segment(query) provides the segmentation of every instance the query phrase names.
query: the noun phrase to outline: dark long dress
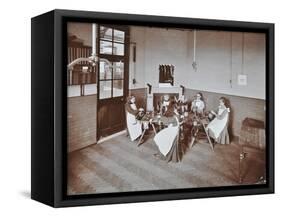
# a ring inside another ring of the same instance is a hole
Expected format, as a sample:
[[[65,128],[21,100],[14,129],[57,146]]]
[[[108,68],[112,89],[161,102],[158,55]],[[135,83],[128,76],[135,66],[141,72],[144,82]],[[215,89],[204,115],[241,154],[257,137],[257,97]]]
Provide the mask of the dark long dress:
[[[160,159],[164,160],[168,162],[180,162],[182,158],[183,154],[183,152],[179,139],[180,132],[178,134],[174,140],[171,148],[167,155],[165,157],[159,150],[159,153]],[[177,126],[178,123],[175,116],[171,117],[167,117],[163,116],[161,119],[162,123],[167,126],[167,125],[172,124],[173,126]],[[179,132],[180,131],[180,126],[177,127],[179,127]]]

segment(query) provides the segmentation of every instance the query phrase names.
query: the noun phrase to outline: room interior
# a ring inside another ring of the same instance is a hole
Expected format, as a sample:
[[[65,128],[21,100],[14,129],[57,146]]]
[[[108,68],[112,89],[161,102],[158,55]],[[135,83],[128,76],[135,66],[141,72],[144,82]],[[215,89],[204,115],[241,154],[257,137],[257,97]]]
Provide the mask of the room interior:
[[[261,33],[216,31],[192,29],[160,28],[156,27],[99,25],[90,23],[68,23],[68,115],[68,194],[81,194],[185,188],[223,186],[246,184],[258,184],[264,180],[265,170],[265,94],[265,35]],[[225,145],[217,144],[211,149],[207,139],[198,139],[191,148],[185,138],[182,157],[178,163],[167,162],[154,155],[159,150],[154,140],[155,135],[151,126],[144,135],[144,142],[140,145],[139,140],[131,141],[128,132],[124,105],[128,96],[135,96],[137,108],[143,108],[145,112],[155,112],[158,103],[164,95],[179,98],[183,96],[189,104],[197,93],[202,93],[206,111],[217,109],[219,98],[224,97],[230,102],[230,111],[228,127],[231,144]],[[163,77],[163,71],[169,71],[171,81]]]

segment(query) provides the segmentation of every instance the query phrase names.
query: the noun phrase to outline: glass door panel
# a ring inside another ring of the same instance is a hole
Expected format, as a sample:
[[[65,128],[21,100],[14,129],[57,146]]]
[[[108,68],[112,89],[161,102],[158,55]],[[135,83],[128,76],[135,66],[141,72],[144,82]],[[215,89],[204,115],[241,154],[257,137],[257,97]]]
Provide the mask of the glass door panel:
[[[123,80],[113,80],[113,97],[116,97],[123,96],[123,87],[124,83],[123,85]]]
[[[104,61],[100,61],[100,74],[99,79],[101,80],[105,80],[112,79],[112,70],[109,65],[105,62]]]
[[[121,62],[114,62],[112,63],[113,67],[113,79],[124,79],[124,63],[120,61]]]
[[[113,55],[124,56],[124,44],[118,43],[113,43]]]
[[[100,43],[100,54],[107,54],[112,55],[112,42],[106,41],[101,40]]]
[[[114,32],[113,39],[115,42],[119,42],[124,43],[125,39],[125,35],[124,31],[122,31],[114,29]]]
[[[100,29],[100,40],[107,40],[112,41],[112,28],[107,27],[103,26],[101,26]]]
[[[113,97],[112,96],[112,82],[111,80],[109,81],[100,81],[99,84],[99,99],[104,99]]]

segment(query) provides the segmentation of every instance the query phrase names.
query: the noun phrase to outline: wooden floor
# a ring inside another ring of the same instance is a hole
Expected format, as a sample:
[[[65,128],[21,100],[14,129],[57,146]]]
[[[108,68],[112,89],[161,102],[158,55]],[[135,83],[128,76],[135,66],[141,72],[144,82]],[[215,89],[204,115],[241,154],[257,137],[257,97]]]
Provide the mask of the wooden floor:
[[[132,142],[124,134],[102,143],[90,146],[86,148],[68,154],[68,195],[79,194],[118,192],[151,190],[219,186],[239,185],[239,146],[233,143],[229,145],[216,145],[214,153],[208,144],[204,142],[196,143],[192,149],[187,149],[182,161],[178,163],[168,163],[157,158],[153,154],[157,153],[157,148],[151,138],[139,147],[136,146],[136,142]],[[264,175],[265,169],[264,152],[250,150],[243,165],[242,174],[244,178],[244,184],[256,183],[259,177]]]

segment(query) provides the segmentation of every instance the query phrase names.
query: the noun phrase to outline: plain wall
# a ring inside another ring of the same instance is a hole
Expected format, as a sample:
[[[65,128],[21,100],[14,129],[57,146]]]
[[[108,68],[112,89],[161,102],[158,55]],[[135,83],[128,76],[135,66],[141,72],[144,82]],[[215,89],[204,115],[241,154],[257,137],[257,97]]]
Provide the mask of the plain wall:
[[[145,53],[146,55],[145,48],[146,48],[145,41],[146,41],[145,34],[145,28],[141,27],[130,27],[130,43],[129,74],[129,89],[133,89],[142,88],[145,86],[146,77],[145,68],[146,61],[145,60]],[[136,62],[133,62],[133,47],[136,46]],[[132,83],[134,77],[136,79],[136,83],[134,84]]]
[[[265,35],[260,33],[246,33],[218,31],[196,31],[196,52],[197,72],[192,68],[193,56],[193,43],[194,33],[191,29],[186,31],[171,29],[143,27],[137,27],[133,26],[131,29],[131,42],[135,42],[137,47],[136,58],[136,66],[130,59],[130,88],[134,88],[145,87],[146,83],[151,83],[154,87],[158,87],[159,75],[158,68],[160,64],[173,64],[175,67],[175,86],[183,85],[188,88],[232,95],[248,97],[261,99],[265,99]],[[246,86],[238,85],[238,74],[246,74],[248,82]],[[137,81],[137,85],[132,85],[132,80],[134,73]],[[244,37],[244,46],[243,42]]]

